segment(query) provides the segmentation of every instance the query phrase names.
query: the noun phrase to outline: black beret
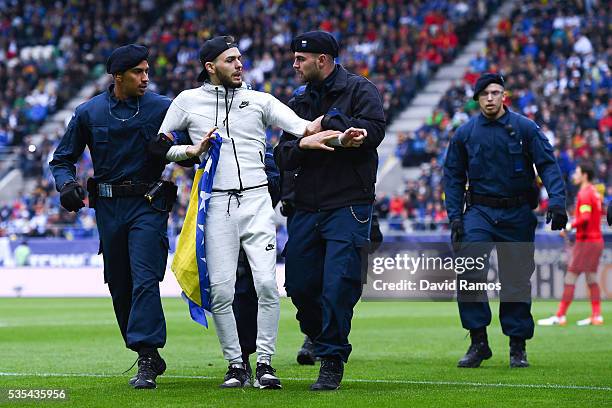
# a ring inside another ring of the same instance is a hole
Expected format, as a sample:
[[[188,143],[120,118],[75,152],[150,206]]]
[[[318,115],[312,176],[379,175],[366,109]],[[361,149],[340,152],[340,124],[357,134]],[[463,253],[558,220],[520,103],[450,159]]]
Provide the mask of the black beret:
[[[297,36],[292,40],[291,47],[291,52],[303,52],[314,53],[329,54],[337,58],[339,51],[339,45],[334,36],[327,32],[323,31],[310,31]]]
[[[208,40],[204,44],[201,48],[199,54],[199,59],[203,66],[207,62],[211,62],[215,60],[215,58],[228,49],[238,46],[232,36],[219,36]],[[197,78],[199,82],[205,81],[209,76],[207,70],[204,68]]]
[[[474,89],[473,100],[478,100],[478,96],[480,92],[484,90],[489,84],[495,83],[500,85],[505,88],[505,82],[503,77],[501,74],[493,73],[485,73],[479,77],[475,85]]]
[[[149,52],[148,48],[137,44],[130,44],[115,49],[108,58],[106,65],[107,73],[112,74],[124,72],[134,67],[144,60],[148,59]]]

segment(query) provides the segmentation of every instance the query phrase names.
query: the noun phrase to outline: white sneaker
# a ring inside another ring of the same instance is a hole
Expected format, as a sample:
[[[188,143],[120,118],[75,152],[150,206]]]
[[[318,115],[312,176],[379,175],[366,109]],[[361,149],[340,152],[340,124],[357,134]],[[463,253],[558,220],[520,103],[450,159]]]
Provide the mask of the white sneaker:
[[[603,325],[604,321],[602,316],[600,314],[599,316],[595,316],[584,319],[577,322],[578,327],[579,326],[598,325]]]
[[[564,326],[568,323],[565,316],[563,316],[559,317],[555,315],[548,318],[537,320],[537,324],[541,326],[553,326],[557,325]]]

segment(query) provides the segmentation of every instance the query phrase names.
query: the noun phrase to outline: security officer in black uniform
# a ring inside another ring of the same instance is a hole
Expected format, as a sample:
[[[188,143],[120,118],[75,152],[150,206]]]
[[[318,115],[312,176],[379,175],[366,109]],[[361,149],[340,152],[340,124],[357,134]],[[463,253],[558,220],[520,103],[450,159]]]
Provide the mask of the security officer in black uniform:
[[[77,183],[75,165],[87,145],[90,149],[95,175],[88,181],[89,203],[95,210],[100,239],[100,247],[104,260],[104,279],[109,287],[118,324],[126,346],[138,353],[138,373],[129,382],[136,389],[156,388],[156,377],[165,371],[166,365],[157,350],[165,345],[166,337],[166,326],[160,298],[159,283],[164,277],[168,250],[167,226],[168,214],[176,198],[176,187],[171,183],[159,180],[165,165],[165,154],[156,153],[164,142],[156,133],[170,104],[170,99],[146,90],[148,83],[148,49],[143,46],[131,44],[114,49],[107,62],[107,72],[113,75],[114,83],[103,93],[78,106],[56,151],[50,165],[60,196],[61,205],[67,210],[76,212],[84,206],[84,189]],[[205,148],[202,144],[188,147],[190,157],[199,156]]]
[[[256,351],[257,319],[258,301],[253,281],[251,269],[245,253],[242,248],[239,255],[234,300],[232,305],[237,327],[243,358],[250,378],[252,373],[248,357]],[[288,225],[295,210],[293,204],[294,197],[293,178],[295,171],[290,171],[282,177],[274,161],[269,143],[266,148],[265,163],[268,182],[268,189],[274,208],[282,200],[281,212],[287,219]],[[301,365],[314,365],[316,358],[314,354],[314,345],[307,335],[297,355],[297,362]],[[372,246],[368,252],[373,252],[382,242],[383,238],[377,216],[373,213],[371,226],[370,239]],[[298,89],[298,94],[304,90]],[[283,184],[281,192],[281,183]]]
[[[247,371],[251,377],[251,370],[248,357],[256,351],[257,319],[258,302],[251,271],[245,252],[241,249],[239,256],[234,300],[232,305],[237,325],[243,360],[247,367]],[[296,171],[289,171],[282,177],[271,155],[271,146],[268,144],[265,159],[266,171],[268,179],[268,188],[274,208],[282,198],[281,214],[287,217],[287,224],[289,224],[295,209],[293,205],[294,196],[293,185],[293,176]],[[314,365],[316,358],[314,354],[314,345],[311,339],[306,335],[303,343],[297,354],[297,362],[301,365]],[[371,246],[368,252],[373,253],[381,245],[383,238],[378,219],[375,212],[372,216],[370,236]]]
[[[444,167],[444,184],[447,211],[451,227],[451,239],[460,256],[487,257],[493,246],[497,247],[500,283],[500,317],[503,333],[510,337],[510,367],[528,367],[525,341],[533,337],[534,323],[531,313],[531,292],[530,279],[535,267],[533,245],[537,220],[532,211],[538,204],[538,191],[534,184],[535,176],[533,169],[534,163],[549,195],[548,223],[552,220],[552,230],[562,230],[568,222],[565,207],[565,186],[551,146],[535,122],[504,107],[505,85],[501,74],[485,73],[476,82],[473,99],[479,102],[481,112],[459,128],[450,142]],[[458,363],[458,367],[478,367],[482,361],[493,356],[488,344],[486,328],[491,323],[491,313],[486,295],[458,290],[458,304],[463,328],[470,330],[471,344],[466,354]],[[457,278],[470,282],[486,282],[487,266],[483,269],[470,269]]]
[[[281,198],[281,206],[280,210],[281,214],[287,218],[287,225],[288,227],[295,212],[295,190],[294,185],[296,177],[300,170],[298,169],[287,171],[280,172]],[[318,359],[315,355],[314,342],[305,334],[303,343],[297,353],[296,359],[299,365],[314,365]],[[375,252],[382,243],[384,238],[380,228],[380,224],[376,210],[374,210],[372,216],[370,228],[370,246],[368,252],[371,253]],[[294,91],[293,98],[298,97],[304,93],[307,85],[303,85]],[[294,138],[290,134],[285,134],[285,138],[290,140]],[[283,256],[287,255],[284,250]]]
[[[343,131],[352,128],[366,129],[367,133],[356,137],[362,141],[350,148],[343,146],[329,147],[330,139],[314,135],[297,139],[284,133],[275,151],[275,159],[284,175],[292,171],[295,190],[293,205],[295,209],[288,226],[289,238],[286,249],[286,290],[297,309],[297,316],[301,329],[314,343],[315,356],[322,359],[318,380],[310,386],[313,391],[338,389],[343,375],[343,366],[352,350],[348,339],[353,310],[362,292],[361,271],[361,249],[368,245],[374,197],[374,186],[378,161],[376,149],[384,137],[385,120],[381,97],[375,85],[364,78],[348,72],[334,61],[340,46],[331,34],[319,30],[299,35],[293,39],[291,47],[295,57],[293,66],[299,76],[307,85],[288,104],[300,117],[310,120],[319,119],[322,128]]]

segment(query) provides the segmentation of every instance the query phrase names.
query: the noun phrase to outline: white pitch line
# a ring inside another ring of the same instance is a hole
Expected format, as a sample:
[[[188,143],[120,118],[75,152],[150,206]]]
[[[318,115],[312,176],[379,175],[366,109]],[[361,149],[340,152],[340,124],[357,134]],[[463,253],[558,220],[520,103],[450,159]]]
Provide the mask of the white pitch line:
[[[460,382],[450,381],[403,380],[393,380],[343,379],[343,382],[356,383],[372,383],[393,384],[416,385],[437,385],[460,386],[486,387],[501,388],[525,388],[548,389],[566,389],[579,390],[602,391],[612,392],[612,387],[600,386],[567,385],[559,384],[523,384],[501,383]],[[126,375],[118,374],[71,373],[22,373],[0,372],[0,377],[79,377],[110,378],[123,377]],[[163,375],[162,378],[186,379],[194,379],[213,380],[218,379],[221,377],[201,376],[175,375]],[[295,381],[312,381],[314,378],[289,378],[285,377],[284,380]]]
[[[69,326],[81,326],[104,325],[117,325],[116,320],[100,321],[83,322],[65,321],[50,321],[38,321],[27,323],[18,322],[14,323],[8,323],[0,322],[0,328],[13,327],[31,327],[50,326],[54,327]]]

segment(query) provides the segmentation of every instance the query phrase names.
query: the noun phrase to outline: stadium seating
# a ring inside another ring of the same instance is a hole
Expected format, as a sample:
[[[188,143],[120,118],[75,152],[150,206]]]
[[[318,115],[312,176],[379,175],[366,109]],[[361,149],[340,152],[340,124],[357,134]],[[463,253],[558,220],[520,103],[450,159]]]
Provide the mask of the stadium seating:
[[[140,34],[169,7],[170,2],[159,1],[111,0],[105,2],[85,1],[40,2],[26,0],[22,1],[3,2],[0,20],[0,83],[3,87],[0,93],[0,146],[14,145],[19,153],[18,166],[25,177],[36,178],[34,191],[26,191],[14,202],[0,206],[0,235],[89,235],[95,232],[95,222],[90,211],[81,211],[77,217],[60,210],[58,197],[50,180],[46,164],[57,142],[56,135],[48,135],[36,146],[31,144],[30,137],[48,117],[60,108],[81,89],[86,82],[105,73],[105,62],[112,49],[119,44],[137,41]],[[81,182],[90,173],[91,162],[86,155],[79,165]],[[63,228],[67,224],[77,228]]]
[[[203,40],[217,34],[230,33],[237,37],[242,52],[246,79],[254,88],[272,93],[283,101],[288,101],[297,85],[292,67],[292,54],[287,51],[292,36],[299,32],[321,28],[334,33],[343,45],[339,61],[352,71],[367,76],[380,88],[387,116],[390,120],[403,108],[437,67],[453,58],[460,44],[464,44],[480,22],[469,9],[478,6],[478,1],[418,1],[410,3],[363,0],[349,2],[344,6],[311,0],[306,8],[301,1],[228,3],[197,0],[184,2],[166,13],[166,2],[128,2],[133,13],[118,15],[118,2],[112,1],[108,4],[86,2],[82,5],[67,1],[56,2],[53,7],[46,7],[32,1],[20,2],[9,9],[2,26],[3,46],[0,51],[0,78],[19,75],[22,86],[13,88],[0,101],[0,106],[8,106],[9,101],[29,98],[33,105],[26,103],[2,110],[17,117],[18,121],[0,120],[17,124],[4,139],[24,147],[22,170],[29,176],[39,177],[35,193],[24,192],[24,196],[2,212],[11,216],[0,218],[0,233],[39,234],[26,226],[35,213],[32,202],[43,202],[48,214],[58,213],[63,215],[48,220],[49,224],[71,222],[70,218],[57,208],[57,200],[45,165],[57,139],[55,134],[44,143],[52,146],[30,152],[27,136],[52,112],[60,106],[89,79],[103,73],[103,63],[114,46],[137,40],[151,46],[151,90],[174,97],[184,89],[197,86],[195,78],[199,69],[198,50]],[[178,179],[182,192],[190,189],[190,175],[169,167]],[[185,203],[181,202],[172,217],[171,230],[179,231]],[[91,171],[90,161],[86,156],[79,165],[81,182]],[[81,211],[74,221],[88,226],[89,213]],[[50,228],[42,234],[62,234],[62,228]],[[278,132],[271,129],[269,138],[273,144],[278,138]],[[137,33],[144,33],[144,27],[153,27],[146,36],[136,38]],[[492,9],[500,2],[489,0],[485,4]],[[27,209],[19,211],[5,211],[9,207]],[[138,20],[123,16],[138,15]],[[4,134],[0,125],[0,143]]]
[[[0,94],[0,144],[21,144],[24,137],[34,132],[47,117],[65,104],[90,79],[100,76],[104,71],[105,60],[116,45],[136,41],[141,33],[168,7],[169,3],[161,1],[111,0],[105,2],[87,1],[63,1],[42,3],[30,0],[3,2],[0,23],[0,83],[6,86]]]
[[[25,100],[41,103],[54,102],[45,115],[56,109],[87,80],[103,73],[103,61],[113,47],[125,42],[138,41],[149,45],[151,50],[151,90],[174,97],[183,89],[198,86],[195,77],[199,70],[198,49],[204,39],[220,33],[233,33],[238,39],[245,67],[245,79],[255,88],[272,93],[287,102],[297,85],[291,65],[293,56],[286,51],[293,34],[310,29],[324,29],[334,33],[344,46],[338,61],[352,71],[367,76],[381,91],[387,116],[391,120],[409,102],[440,64],[450,61],[482,21],[475,21],[470,8],[479,6],[477,1],[448,1],[400,3],[368,0],[350,1],[344,8],[313,0],[304,8],[300,2],[242,2],[230,5],[224,3],[188,0],[170,9],[162,2],[129,2],[132,8],[141,7],[138,20],[125,21],[135,30],[117,30],[118,25],[101,26],[88,19],[67,19],[67,15],[98,15],[102,20],[117,17],[115,1],[101,12],[94,3],[77,6],[70,2],[60,2],[47,10],[33,2],[23,2],[10,11],[0,27],[4,47],[0,47],[0,77],[17,74],[26,76],[20,89],[24,109],[32,108]],[[608,49],[602,24],[608,11],[595,8],[590,11],[542,4],[531,0],[517,13],[499,22],[496,31],[490,34],[487,49],[473,60],[463,82],[450,89],[422,128],[413,133],[398,135],[397,155],[407,164],[421,166],[419,179],[399,187],[396,196],[381,198],[376,205],[383,216],[388,202],[403,203],[404,209],[393,215],[392,229],[427,230],[439,228],[445,221],[442,191],[439,185],[446,146],[455,128],[478,110],[471,98],[471,86],[481,71],[498,69],[508,76],[509,106],[534,118],[559,149],[559,162],[566,176],[570,174],[578,158],[587,155],[596,160],[600,176],[609,174],[610,127],[612,123],[612,110],[608,106],[611,77],[605,56]],[[30,121],[31,116],[8,106],[8,98],[0,98],[0,142],[17,144],[22,151],[20,165],[23,173],[36,179],[36,189],[0,210],[0,234],[65,235],[66,229],[50,225],[77,225],[79,234],[95,234],[90,211],[83,211],[76,217],[58,209],[58,200],[46,165],[59,135],[50,135],[32,151],[28,136],[39,123]],[[570,67],[577,59],[581,65],[577,91],[592,90],[581,98],[572,98],[564,84],[573,75]],[[169,166],[166,175],[176,179],[183,194],[191,188],[191,173]],[[50,227],[43,231],[29,226],[36,213],[35,202],[43,202]],[[42,29],[28,30],[21,28],[15,17],[21,15],[35,22],[40,15],[56,17],[41,20]],[[186,203],[184,198],[171,216],[170,233],[179,232]],[[84,181],[91,173],[91,160],[85,155],[79,166],[80,180]],[[37,86],[32,78],[40,78],[40,64],[52,70],[45,78],[53,85]],[[582,105],[579,132],[572,128],[572,109]],[[66,33],[85,32],[76,42],[68,43]],[[532,81],[539,71],[547,73],[548,82]],[[151,28],[144,37],[133,37],[145,25]],[[279,133],[271,128],[268,140],[275,144]],[[13,69],[23,63],[28,58],[30,68]],[[491,0],[485,4],[493,9],[498,2]],[[15,124],[24,131],[16,132],[8,123]],[[22,58],[16,58],[9,50],[19,51]],[[556,48],[549,38],[564,46]],[[65,67],[82,70],[80,75]],[[46,33],[38,38],[33,31]]]
[[[450,88],[440,102],[438,108],[414,134],[400,135],[396,152],[406,166],[424,165],[439,178],[446,148],[456,128],[478,112],[478,105],[472,98],[472,88],[480,73],[487,71],[501,72],[505,75],[508,97],[505,102],[510,108],[535,120],[555,148],[561,169],[566,180],[571,205],[577,189],[571,184],[570,176],[578,161],[585,160],[594,162],[596,170],[596,182],[608,186],[612,185],[612,134],[612,102],[610,96],[612,89],[612,76],[609,57],[611,50],[609,25],[610,11],[603,3],[595,4],[588,2],[543,3],[536,1],[527,1],[510,17],[499,21],[494,32],[489,33],[485,52],[472,60],[462,83]],[[440,204],[429,183],[426,195],[433,206]],[[545,211],[547,204],[546,192],[542,189],[540,212]],[[604,195],[606,203],[612,202],[612,189],[608,188]],[[409,182],[406,188],[406,195],[414,194]]]

